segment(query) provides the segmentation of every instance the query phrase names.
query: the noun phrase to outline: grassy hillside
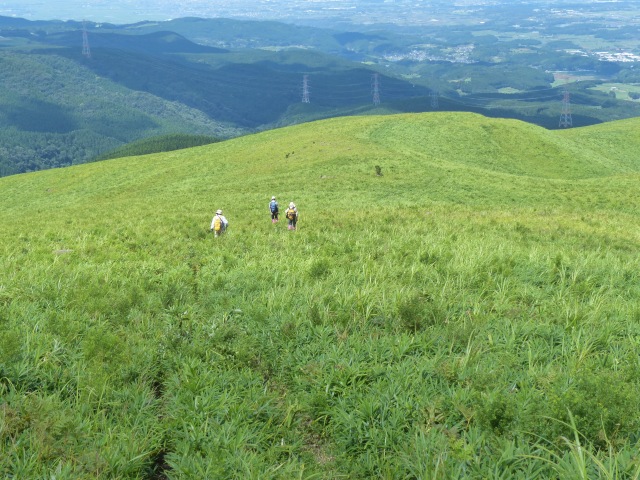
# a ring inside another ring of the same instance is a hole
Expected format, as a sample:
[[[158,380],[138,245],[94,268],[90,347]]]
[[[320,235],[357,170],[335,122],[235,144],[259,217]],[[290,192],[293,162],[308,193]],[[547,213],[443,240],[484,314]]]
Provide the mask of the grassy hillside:
[[[638,120],[561,131],[548,131],[519,121],[442,113],[340,118],[280,129],[186,150],[102,162],[0,179],[0,474],[16,478],[38,478],[54,474],[60,478],[639,478],[640,386],[639,193]],[[302,214],[297,232],[270,222],[267,203],[274,194],[283,206],[293,199]],[[216,239],[206,231],[216,208],[223,208],[231,226],[226,236]]]

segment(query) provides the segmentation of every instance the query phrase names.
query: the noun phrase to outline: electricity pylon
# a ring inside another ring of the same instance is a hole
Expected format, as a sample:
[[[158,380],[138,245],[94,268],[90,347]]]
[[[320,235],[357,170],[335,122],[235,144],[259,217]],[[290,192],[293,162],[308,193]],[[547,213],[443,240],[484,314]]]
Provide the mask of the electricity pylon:
[[[372,84],[373,104],[377,107],[380,103],[380,87],[379,74],[375,72],[372,76]]]
[[[308,75],[303,75],[303,88],[302,99],[302,103],[310,103],[309,90]]]
[[[565,88],[563,94],[562,109],[559,123],[559,127],[563,128],[567,128],[572,127],[572,121],[570,105],[570,95],[569,91]]]
[[[88,37],[88,33],[86,28],[86,24],[87,23],[83,22],[83,42],[82,55],[87,58],[91,58],[91,54]]]
[[[436,91],[431,91],[430,95],[431,103],[431,108],[435,110],[436,109],[438,109],[439,105],[439,93]]]

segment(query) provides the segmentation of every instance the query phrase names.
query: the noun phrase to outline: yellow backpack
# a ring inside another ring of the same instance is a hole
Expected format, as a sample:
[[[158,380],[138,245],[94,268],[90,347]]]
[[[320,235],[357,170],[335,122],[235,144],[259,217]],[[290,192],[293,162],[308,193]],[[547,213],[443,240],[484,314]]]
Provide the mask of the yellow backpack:
[[[289,208],[286,212],[286,218],[290,220],[294,220],[296,216],[296,212],[295,209]]]
[[[220,232],[222,228],[222,222],[221,218],[217,215],[214,217],[214,221],[213,223],[215,232]]]

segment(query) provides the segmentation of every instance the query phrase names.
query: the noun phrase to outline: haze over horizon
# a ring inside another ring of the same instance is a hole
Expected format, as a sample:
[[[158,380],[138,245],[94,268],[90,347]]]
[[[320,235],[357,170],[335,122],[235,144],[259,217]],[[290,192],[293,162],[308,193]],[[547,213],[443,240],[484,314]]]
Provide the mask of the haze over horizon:
[[[145,20],[167,20],[184,17],[218,17],[271,20],[312,17],[331,17],[357,11],[370,12],[378,9],[380,2],[368,0],[316,0],[312,2],[305,0],[236,0],[232,2],[195,0],[122,0],[109,1],[101,0],[52,0],[45,2],[25,0],[4,2],[0,3],[0,15],[24,18],[31,20],[89,20],[99,22],[124,23],[132,23]],[[394,0],[391,4],[396,8],[406,8],[410,11],[426,9],[436,2],[425,0]]]
[[[178,2],[157,2],[129,0],[118,0],[109,2],[102,0],[50,0],[46,2],[25,0],[21,1],[0,2],[0,15],[23,18],[30,20],[89,20],[99,22],[124,23],[132,23],[144,20],[167,20],[176,16],[187,16],[189,11],[193,9],[195,14],[202,2],[197,0],[182,0]]]
[[[184,17],[227,18],[288,21],[292,22],[343,21],[366,24],[389,23],[411,25],[417,25],[443,21],[451,15],[465,23],[481,23],[486,9],[522,3],[518,0],[460,0],[454,3],[444,0],[316,0],[311,2],[307,0],[233,0],[233,2],[196,0],[50,0],[46,2],[33,0],[14,0],[0,2],[0,15],[35,20],[83,20],[121,24],[128,24],[143,21],[161,21]],[[539,4],[566,4],[566,0],[537,0]],[[594,1],[584,1],[583,5],[589,5]]]

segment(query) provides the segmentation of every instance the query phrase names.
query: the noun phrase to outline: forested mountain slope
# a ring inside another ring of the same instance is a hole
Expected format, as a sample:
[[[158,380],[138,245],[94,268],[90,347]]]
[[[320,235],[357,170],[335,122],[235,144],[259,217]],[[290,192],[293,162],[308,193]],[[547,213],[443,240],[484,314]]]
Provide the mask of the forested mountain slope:
[[[244,130],[211,119],[198,109],[139,90],[124,87],[109,79],[95,74],[86,64],[51,51],[23,53],[0,51],[0,103],[4,106],[0,111],[0,175],[81,163],[91,160],[99,154],[140,138],[178,132],[226,137],[241,134]]]

